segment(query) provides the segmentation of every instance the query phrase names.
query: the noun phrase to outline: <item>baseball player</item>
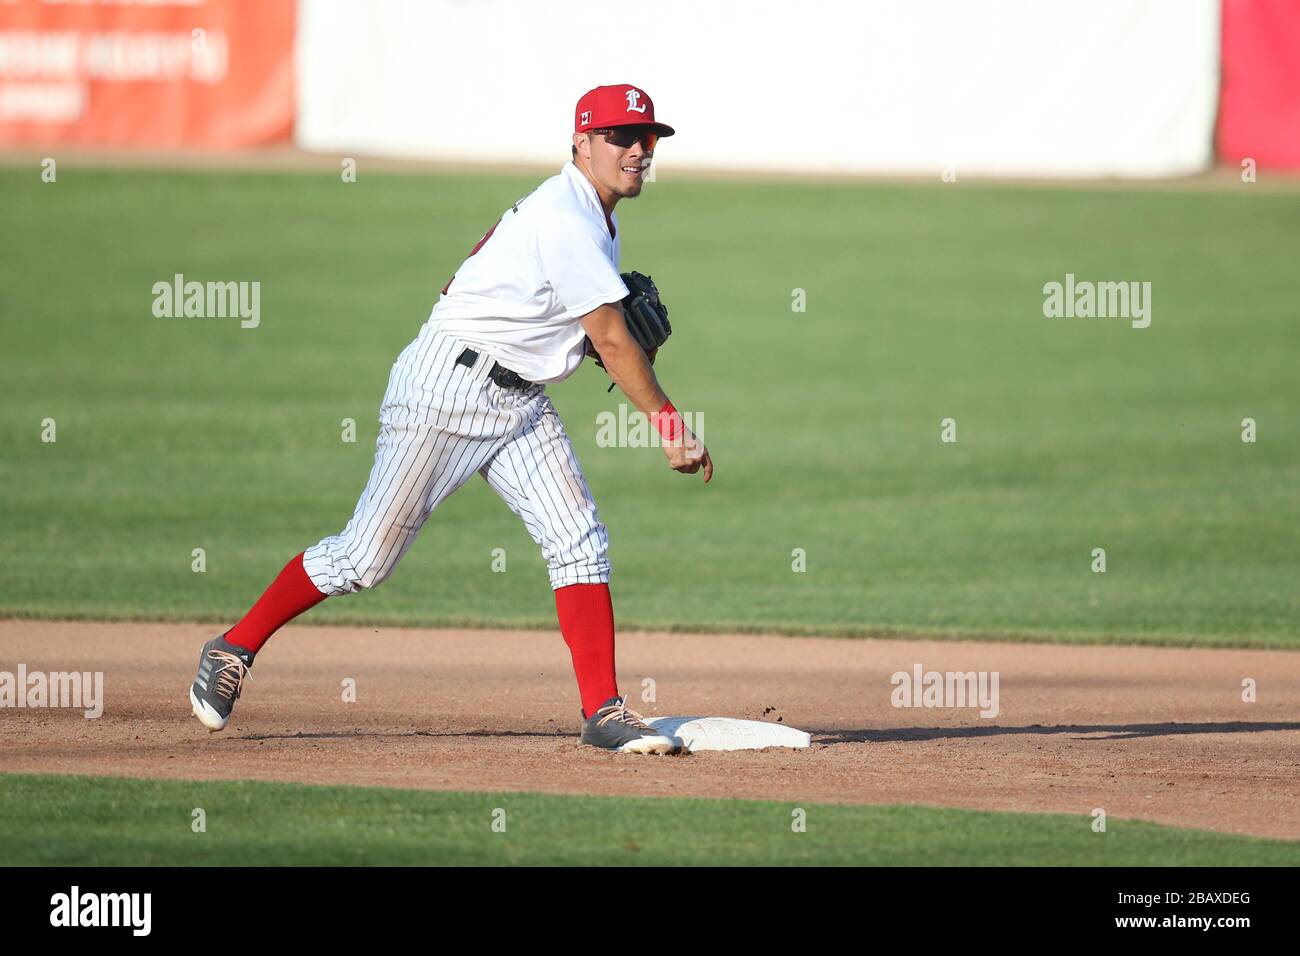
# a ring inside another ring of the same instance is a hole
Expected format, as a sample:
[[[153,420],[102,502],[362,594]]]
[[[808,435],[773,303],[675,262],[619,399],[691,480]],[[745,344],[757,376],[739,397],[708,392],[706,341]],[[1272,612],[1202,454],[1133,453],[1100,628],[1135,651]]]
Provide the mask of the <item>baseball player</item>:
[[[588,354],[596,358],[637,409],[651,417],[664,440],[662,447],[672,470],[712,479],[713,461],[666,396],[651,367],[654,351],[670,330],[653,284],[638,273],[620,275],[617,202],[639,195],[658,140],[675,132],[655,119],[653,102],[640,87],[622,84],[591,89],[577,102],[570,163],[504,212],[449,281],[420,332],[394,363],[381,407],[376,455],[369,480],[346,527],[293,557],[240,622],[203,646],[189,697],[194,714],[211,732],[224,729],[258,651],[278,628],[326,598],[376,586],[390,575],[433,510],[477,472],[522,520],[547,561],[561,631],[571,653],[584,719],[581,742],[621,752],[672,753],[680,743],[650,728],[617,691],[607,534],[568,436],[544,388],[573,374]]]

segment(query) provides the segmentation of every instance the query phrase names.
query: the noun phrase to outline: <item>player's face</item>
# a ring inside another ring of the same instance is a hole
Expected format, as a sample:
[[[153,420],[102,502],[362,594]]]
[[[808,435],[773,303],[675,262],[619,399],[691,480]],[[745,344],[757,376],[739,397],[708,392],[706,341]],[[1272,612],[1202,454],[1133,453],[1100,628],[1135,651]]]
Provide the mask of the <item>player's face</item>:
[[[627,198],[640,195],[646,173],[651,163],[657,138],[649,127],[628,126],[606,131],[595,132],[590,135],[592,173],[603,186],[615,195]]]

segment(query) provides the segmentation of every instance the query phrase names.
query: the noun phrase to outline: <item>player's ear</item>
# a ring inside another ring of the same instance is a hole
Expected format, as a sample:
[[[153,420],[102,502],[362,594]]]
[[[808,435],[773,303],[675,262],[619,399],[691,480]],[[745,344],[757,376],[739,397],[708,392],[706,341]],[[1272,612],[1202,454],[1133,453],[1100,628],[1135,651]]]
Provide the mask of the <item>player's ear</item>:
[[[574,132],[572,139],[574,158],[581,154],[588,161],[590,161],[590,134]]]

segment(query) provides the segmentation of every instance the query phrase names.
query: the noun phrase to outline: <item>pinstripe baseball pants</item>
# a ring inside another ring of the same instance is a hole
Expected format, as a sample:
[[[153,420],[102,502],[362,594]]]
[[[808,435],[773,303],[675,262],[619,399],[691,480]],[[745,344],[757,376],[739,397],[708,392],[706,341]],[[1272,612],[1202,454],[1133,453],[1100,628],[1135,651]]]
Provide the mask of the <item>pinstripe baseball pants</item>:
[[[477,471],[523,522],[547,560],[552,589],[579,583],[603,583],[609,580],[607,529],[598,519],[594,500],[556,410],[540,385],[503,389],[488,377],[495,359],[481,350],[472,368],[455,361],[467,345],[427,324],[394,364],[380,412],[381,425],[373,468],[352,517],[341,533],[326,538],[304,552],[304,568],[319,591],[331,596],[373,587],[390,575],[433,510]]]

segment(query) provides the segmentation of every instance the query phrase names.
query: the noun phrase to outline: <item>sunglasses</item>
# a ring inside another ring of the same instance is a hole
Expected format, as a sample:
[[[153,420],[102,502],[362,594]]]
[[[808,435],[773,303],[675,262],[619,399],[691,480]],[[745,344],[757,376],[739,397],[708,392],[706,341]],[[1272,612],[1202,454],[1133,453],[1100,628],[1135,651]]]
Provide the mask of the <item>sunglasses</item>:
[[[641,142],[646,152],[652,152],[655,148],[659,135],[649,128],[636,126],[621,127],[591,130],[590,133],[602,135],[606,141],[621,149],[630,149],[637,141]]]

